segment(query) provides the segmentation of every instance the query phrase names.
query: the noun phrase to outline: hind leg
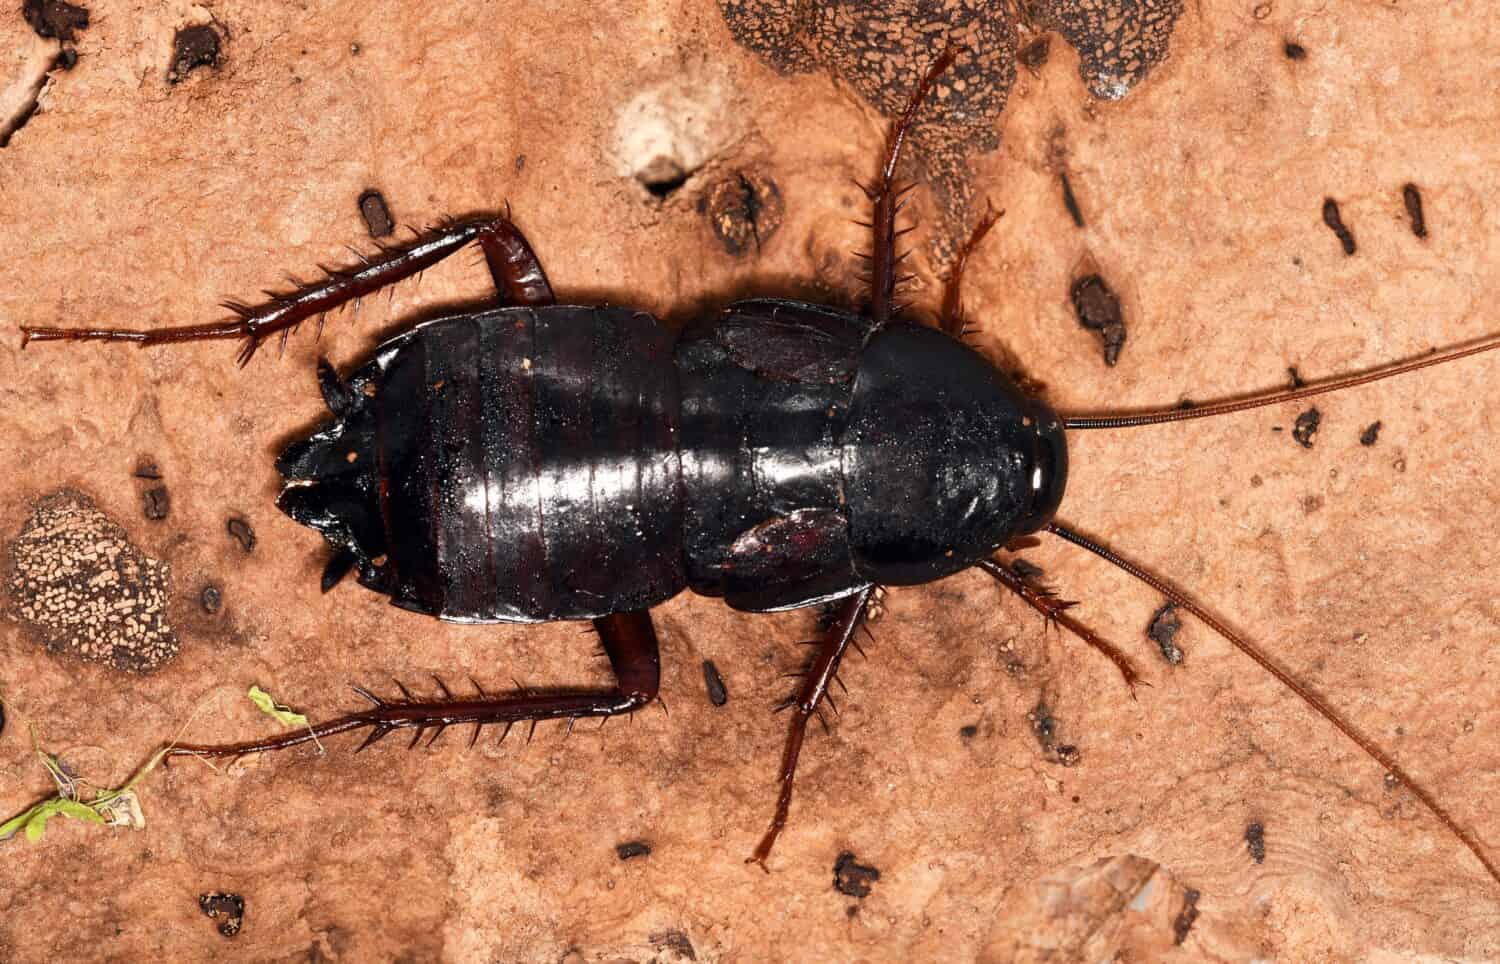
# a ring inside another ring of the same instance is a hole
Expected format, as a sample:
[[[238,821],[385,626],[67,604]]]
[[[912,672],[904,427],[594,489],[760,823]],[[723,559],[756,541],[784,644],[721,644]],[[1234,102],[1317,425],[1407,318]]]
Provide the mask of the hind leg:
[[[404,248],[352,270],[331,270],[323,282],[307,285],[255,307],[230,301],[223,304],[238,316],[224,322],[150,329],[23,327],[23,347],[37,341],[106,341],[131,342],[141,346],[222,339],[239,339],[245,342],[237,361],[244,366],[268,337],[279,334],[284,344],[291,331],[310,318],[319,318],[331,311],[416,274],[472,243],[479,244],[504,304],[547,305],[555,301],[543,269],[524,236],[506,216],[454,222]]]
[[[217,745],[178,744],[168,747],[167,756],[238,757],[265,751],[284,749],[349,731],[369,730],[360,750],[397,730],[411,730],[413,747],[424,733],[432,732],[430,742],[452,725],[472,725],[471,747],[485,725],[505,724],[506,733],[515,722],[609,716],[633,712],[656,698],[659,684],[658,644],[649,610],[613,614],[593,620],[618,682],[612,690],[561,690],[530,692],[497,699],[481,693],[477,699],[454,699],[443,686],[444,699],[416,699],[402,686],[403,699],[386,700],[357,687],[356,691],[373,705],[364,711],[263,740]]]

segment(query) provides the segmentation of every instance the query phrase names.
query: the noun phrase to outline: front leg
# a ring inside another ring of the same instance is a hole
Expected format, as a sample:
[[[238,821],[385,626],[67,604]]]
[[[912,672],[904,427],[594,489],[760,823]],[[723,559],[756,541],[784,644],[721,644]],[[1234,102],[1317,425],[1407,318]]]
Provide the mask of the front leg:
[[[777,839],[787,823],[798,759],[808,722],[818,709],[836,675],[841,659],[864,620],[875,589],[870,587],[853,594],[840,605],[833,624],[806,676],[800,691],[787,705],[794,708],[780,775],[780,791],[772,822],[747,863],[756,863],[769,873],[766,861]]]
[[[324,314],[418,273],[474,242],[479,244],[499,292],[501,304],[546,305],[555,301],[543,269],[525,238],[507,216],[454,222],[385,257],[364,263],[359,269],[329,271],[326,279],[284,295],[273,295],[270,301],[255,307],[231,301],[223,305],[238,316],[224,322],[150,329],[23,327],[23,346],[40,341],[127,341],[141,346],[221,339],[241,339],[245,342],[237,361],[244,366],[268,337],[279,333],[283,342],[304,321]]]

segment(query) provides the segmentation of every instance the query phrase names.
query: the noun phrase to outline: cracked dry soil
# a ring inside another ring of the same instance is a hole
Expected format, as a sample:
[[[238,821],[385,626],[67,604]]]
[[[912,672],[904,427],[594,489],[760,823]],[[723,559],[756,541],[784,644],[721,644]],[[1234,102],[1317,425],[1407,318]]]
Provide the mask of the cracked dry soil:
[[[0,959],[487,960],[1330,959],[1500,956],[1498,887],[1414,799],[1280,687],[1185,616],[1171,667],[1145,633],[1162,600],[1103,565],[1051,542],[1027,554],[1091,626],[1129,651],[1153,686],[1131,702],[1111,665],[972,573],[889,595],[868,660],[850,664],[842,716],[808,739],[791,820],[767,875],[742,864],[771,813],[785,723],[770,716],[813,615],[749,616],[685,595],[660,609],[664,693],[672,709],[594,729],[407,752],[389,742],[355,757],[346,741],[219,769],[177,764],[145,781],[141,832],[54,821],[41,843],[6,842]],[[817,64],[785,76],[738,42],[715,3],[560,4],[543,19],[523,3],[234,3],[186,12],[124,1],[97,4],[0,157],[0,243],[12,268],[0,281],[0,531],[9,549],[41,498],[65,488],[86,494],[144,556],[168,563],[167,618],[181,652],[146,676],[53,654],[20,622],[0,621],[7,727],[0,735],[3,810],[15,814],[49,791],[25,727],[96,783],[116,785],[165,737],[230,741],[274,729],[243,695],[252,683],[317,719],[354,705],[347,683],[473,677],[487,686],[603,681],[577,626],[451,627],[393,609],[352,583],[320,596],[321,540],[275,511],[274,452],[321,416],[311,369],[319,351],[346,367],[400,326],[485,297],[484,271],[457,258],[377,301],[237,370],[227,343],[157,351],[17,345],[18,323],[183,324],[370,242],[359,198],[377,189],[398,223],[511,205],[565,298],[638,305],[673,322],[748,292],[850,298],[863,199],[850,180],[872,172],[883,123],[857,85]],[[1495,326],[1499,112],[1483,70],[1498,41],[1461,5],[1212,2],[1183,9],[1166,56],[1119,101],[1091,95],[1073,47],[1057,38],[1020,72],[988,127],[997,148],[964,155],[963,184],[1007,213],[970,266],[965,301],[981,348],[1039,383],[1064,412],[1200,401],[1354,369],[1482,335]],[[1321,427],[1310,449],[1292,439],[1295,405],[1197,424],[1078,436],[1063,517],[1176,578],[1378,738],[1496,853],[1500,712],[1493,585],[1500,417],[1494,362],[1481,359],[1320,400]],[[698,203],[723,181],[774,185],[781,223],[731,252],[706,211],[763,209]],[[1109,280],[1130,332],[1113,368],[1075,317],[1069,288],[1086,268]],[[0,16],[7,84],[23,92],[61,51],[13,10]],[[918,191],[920,304],[935,305],[946,200]],[[843,853],[878,871],[862,898],[835,889]],[[208,25],[220,42],[214,57],[177,57],[180,32]],[[1026,715],[1042,703],[1072,766],[1040,747]],[[141,461],[157,466],[171,502],[145,517]],[[1321,217],[1333,197],[1359,247],[1348,256]],[[205,917],[202,896],[240,899],[242,918]],[[652,193],[636,176],[660,158],[677,167]],[[707,699],[702,661],[716,665],[728,701]],[[1414,234],[1405,184],[1419,188],[1423,238]],[[253,550],[226,531],[231,518],[253,527]],[[1064,172],[1083,227],[1063,203]]]

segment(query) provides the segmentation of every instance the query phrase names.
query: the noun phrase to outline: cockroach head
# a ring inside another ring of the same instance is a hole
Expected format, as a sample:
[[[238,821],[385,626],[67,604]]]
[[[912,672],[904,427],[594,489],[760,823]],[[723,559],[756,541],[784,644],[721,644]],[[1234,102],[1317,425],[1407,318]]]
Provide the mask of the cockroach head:
[[[360,384],[344,385],[323,362],[319,372],[324,398],[335,417],[320,424],[313,432],[288,444],[277,459],[277,468],[285,482],[276,504],[296,521],[320,531],[334,549],[352,554],[362,583],[377,584],[380,571],[375,561],[386,553],[384,530],[380,513],[373,401]]]
[[[882,584],[923,583],[974,565],[1015,538],[1043,528],[1056,512],[1066,484],[1067,456],[1062,422],[1048,406],[1025,395],[984,357],[938,330],[912,325],[891,325],[872,338],[862,355],[843,448],[847,509],[855,569],[866,578]]]

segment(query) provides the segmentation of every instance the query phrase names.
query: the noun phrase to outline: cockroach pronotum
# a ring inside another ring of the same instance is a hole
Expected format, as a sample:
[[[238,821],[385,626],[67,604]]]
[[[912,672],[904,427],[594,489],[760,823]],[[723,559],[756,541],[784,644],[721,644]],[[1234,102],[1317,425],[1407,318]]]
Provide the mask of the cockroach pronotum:
[[[749,860],[763,867],[786,825],[802,740],[864,623],[877,587],[924,584],[974,566],[1110,659],[1132,693],[1140,678],[1129,657],[1066,611],[1067,605],[995,557],[1047,533],[1104,558],[1201,620],[1283,684],[1411,791],[1500,883],[1500,871],[1476,838],[1386,752],[1263,651],[1166,580],[1056,518],[1067,476],[1066,433],[1214,417],[1358,386],[1500,348],[1500,337],[1311,385],[1214,404],[1119,415],[1057,415],[963,342],[959,296],[964,260],[997,220],[990,212],[968,238],[951,272],[939,328],[901,320],[897,219],[910,186],[896,180],[903,144],[925,98],[957,54],[950,49],[924,75],[887,137],[878,179],[865,190],[873,208],[869,306],[865,315],[786,299],[743,300],[673,336],[642,310],[558,305],[537,257],[509,216],[451,222],[411,245],[259,306],[229,305],[237,317],[220,323],[151,329],[25,327],[24,342],[99,340],[154,345],[213,339],[242,339],[242,365],[270,338],[418,272],[470,244],[478,244],[501,295],[501,306],[428,321],[380,345],[368,362],[346,377],[320,362],[319,384],[332,418],[280,453],[281,510],[323,534],[333,551],[322,576],[325,592],[347,575],[409,610],[456,622],[593,621],[618,682],[609,692],[570,689],[431,699],[381,696],[357,687],[368,708],[286,735],[227,745],[172,745],[172,755],[236,757],[364,730],[363,748],[398,730],[435,737],[451,725],[472,724],[471,744],[485,726],[631,713],[658,698],[658,649],[650,609],[687,588],[752,613],[833,604],[832,623],[794,698],[774,816]]]

